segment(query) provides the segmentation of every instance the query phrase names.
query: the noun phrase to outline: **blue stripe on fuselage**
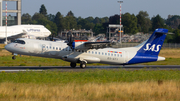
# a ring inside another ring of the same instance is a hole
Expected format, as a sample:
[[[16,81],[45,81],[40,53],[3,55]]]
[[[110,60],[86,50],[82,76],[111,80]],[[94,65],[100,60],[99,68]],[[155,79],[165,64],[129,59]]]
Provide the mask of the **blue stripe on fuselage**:
[[[159,56],[152,56],[148,55],[150,56],[146,55],[141,55],[137,53],[135,56],[136,57],[134,57],[126,64],[134,64],[138,63],[151,62],[157,61],[158,57]]]

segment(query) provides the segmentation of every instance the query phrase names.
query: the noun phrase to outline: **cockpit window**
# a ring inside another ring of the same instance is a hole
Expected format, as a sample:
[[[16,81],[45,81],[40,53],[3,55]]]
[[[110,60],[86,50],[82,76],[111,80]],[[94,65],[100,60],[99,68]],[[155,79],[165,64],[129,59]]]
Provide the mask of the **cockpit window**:
[[[25,41],[21,40],[15,40],[13,43],[25,44]]]

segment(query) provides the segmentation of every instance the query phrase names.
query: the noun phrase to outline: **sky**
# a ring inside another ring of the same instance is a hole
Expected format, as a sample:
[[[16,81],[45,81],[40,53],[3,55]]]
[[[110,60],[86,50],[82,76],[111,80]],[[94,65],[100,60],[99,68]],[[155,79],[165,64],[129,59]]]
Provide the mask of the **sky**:
[[[44,4],[47,10],[47,13],[50,14],[54,14],[54,15],[58,12],[59,12],[63,15],[66,16],[67,14],[70,10],[74,13],[75,17],[80,17],[84,18],[92,16],[93,17],[100,17],[100,18],[104,17],[108,17],[112,16],[116,14],[120,14],[120,5],[117,1],[119,0],[22,0],[22,14],[27,13],[31,14],[29,15],[34,15],[35,12],[39,12],[39,10],[42,4]],[[137,15],[139,12],[140,11],[147,11],[147,14],[148,12],[150,18],[157,15],[158,14],[163,18],[167,19],[168,15],[180,15],[180,8],[179,3],[180,5],[180,0],[121,0],[123,1],[122,6],[122,12],[123,14],[128,12],[128,13]],[[6,5],[8,5],[7,9],[16,9],[16,3],[14,2],[7,2],[8,4]],[[3,2],[3,9],[5,9],[5,2]]]

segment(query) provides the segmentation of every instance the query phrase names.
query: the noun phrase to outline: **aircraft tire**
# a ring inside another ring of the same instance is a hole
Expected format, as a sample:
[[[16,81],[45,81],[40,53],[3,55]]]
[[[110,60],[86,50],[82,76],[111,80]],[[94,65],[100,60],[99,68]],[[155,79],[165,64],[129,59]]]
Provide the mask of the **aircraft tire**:
[[[16,58],[16,56],[13,56],[12,59],[15,60]]]
[[[70,63],[70,65],[73,69],[74,68],[76,67],[76,63]]]
[[[80,66],[83,70],[86,66],[86,63],[85,62],[81,62]]]

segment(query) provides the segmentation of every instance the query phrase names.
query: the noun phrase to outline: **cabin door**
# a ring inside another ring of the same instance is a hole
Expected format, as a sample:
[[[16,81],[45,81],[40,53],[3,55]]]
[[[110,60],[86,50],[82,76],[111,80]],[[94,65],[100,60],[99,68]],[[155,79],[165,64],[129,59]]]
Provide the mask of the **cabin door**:
[[[124,57],[124,61],[126,64],[129,60],[129,52],[125,51]]]

